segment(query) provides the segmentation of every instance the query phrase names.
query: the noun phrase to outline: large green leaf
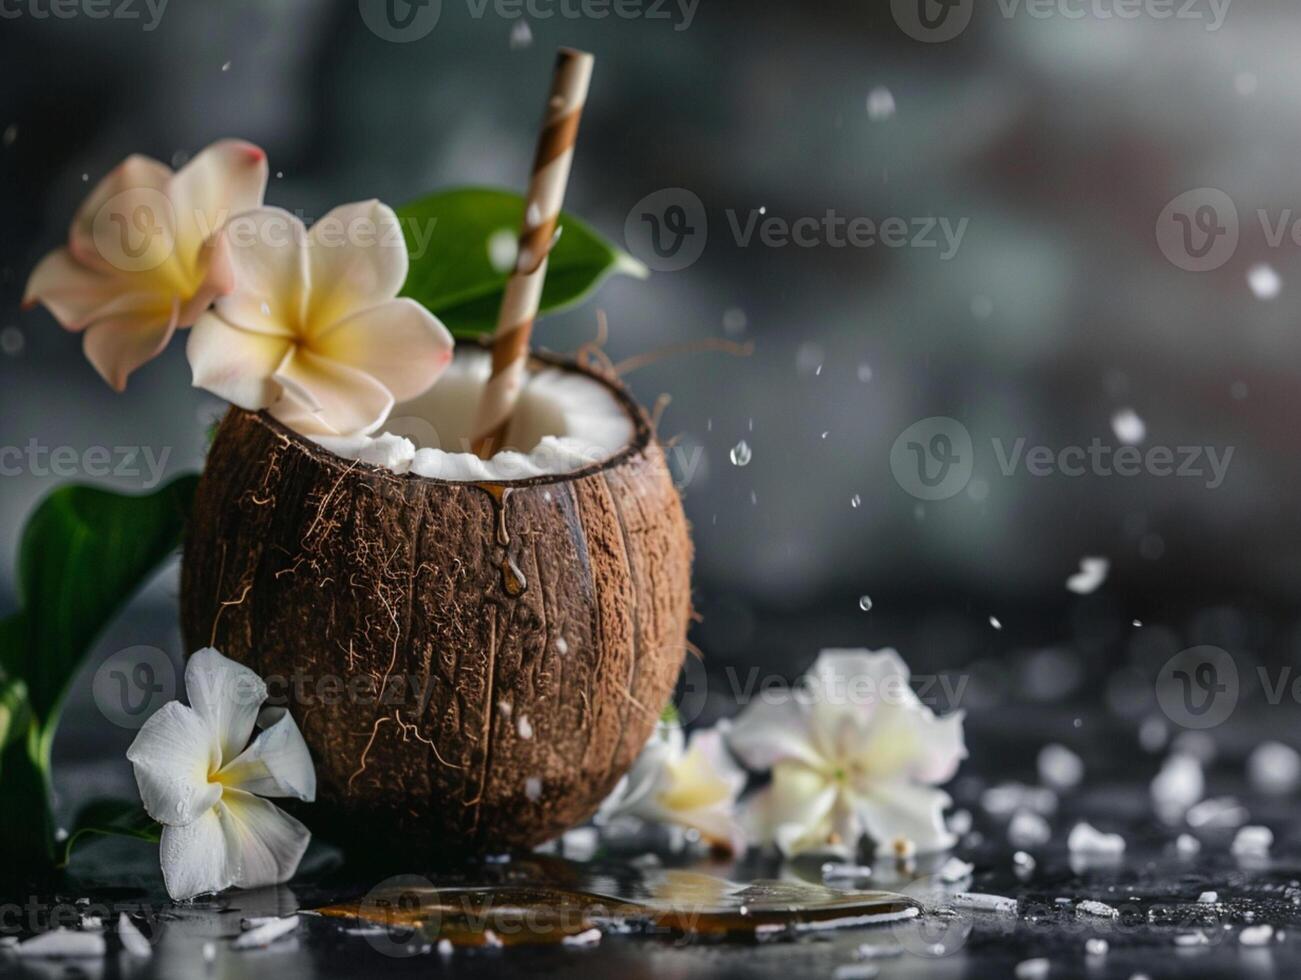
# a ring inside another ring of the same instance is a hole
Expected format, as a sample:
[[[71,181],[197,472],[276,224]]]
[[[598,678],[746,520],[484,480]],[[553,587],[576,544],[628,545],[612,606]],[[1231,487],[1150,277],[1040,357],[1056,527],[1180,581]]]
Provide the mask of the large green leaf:
[[[13,865],[34,866],[54,859],[49,797],[50,754],[60,709],[69,684],[100,632],[178,544],[192,503],[197,477],[183,476],[150,495],[128,496],[82,485],[59,488],[40,504],[24,528],[19,550],[18,583],[23,609],[0,622],[0,797],[4,802],[0,849]],[[130,832],[120,813],[104,832]]]
[[[433,194],[397,209],[410,256],[410,267],[403,293],[428,307],[457,337],[472,337],[492,332],[509,270],[495,268],[488,248],[495,235],[509,242],[519,231],[524,211],[524,199],[516,193],[486,188],[465,188]],[[564,212],[559,222],[563,232],[551,251],[541,304],[542,314],[565,308],[582,300],[609,274],[620,272],[644,278],[647,272],[641,263],[601,238],[582,221]]]
[[[75,847],[92,843],[107,836],[125,837],[156,843],[160,840],[161,826],[146,813],[138,801],[105,798],[90,801],[79,811],[72,829],[63,844],[58,859],[59,866],[66,866]]]
[[[20,627],[0,633],[14,648],[3,651],[8,674],[25,680],[31,709],[43,727],[55,717],[66,688],[97,636],[137,589],[178,545],[191,504],[198,477],[188,474],[149,495],[129,496],[98,488],[76,485],[59,488],[42,502],[27,523],[20,544],[18,578],[22,608]]]

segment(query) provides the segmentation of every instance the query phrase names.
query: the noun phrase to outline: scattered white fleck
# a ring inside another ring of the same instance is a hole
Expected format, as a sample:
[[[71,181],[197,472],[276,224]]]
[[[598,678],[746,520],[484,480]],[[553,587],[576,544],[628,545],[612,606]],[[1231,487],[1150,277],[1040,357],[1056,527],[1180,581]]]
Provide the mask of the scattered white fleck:
[[[246,931],[280,920],[280,916],[251,916],[241,918],[240,923],[240,927],[242,931]]]
[[[1257,298],[1268,301],[1277,298],[1281,292],[1282,286],[1282,281],[1276,270],[1268,264],[1263,263],[1253,266],[1248,273],[1248,280],[1250,288]]]
[[[281,170],[278,170],[275,175],[277,179],[283,179],[285,173]]]
[[[103,935],[96,932],[85,932],[59,928],[36,936],[18,944],[15,951],[19,957],[50,958],[99,958],[105,955],[106,945]]]
[[[1246,946],[1260,946],[1268,944],[1273,938],[1274,931],[1271,925],[1264,924],[1244,928],[1239,935],[1239,944]]]
[[[1267,856],[1274,841],[1274,835],[1269,828],[1261,826],[1244,826],[1237,832],[1230,849],[1232,854],[1239,856]]]
[[[568,654],[569,646],[564,636],[563,635],[557,637],[555,645],[557,652],[562,655]]]
[[[1014,973],[1017,980],[1042,980],[1048,976],[1051,962],[1045,958],[1036,958],[1023,961],[1016,965]]]
[[[221,67],[221,71],[225,72],[229,71],[230,67],[231,67],[232,63],[231,61],[226,61]]]
[[[1040,781],[1058,791],[1069,790],[1079,785],[1084,777],[1084,764],[1080,756],[1068,748],[1059,744],[1048,744],[1040,751],[1037,758],[1037,765]]]
[[[444,958],[452,956],[454,952],[454,947],[450,939],[442,938],[437,942],[437,952]]]
[[[748,324],[748,317],[744,310],[735,306],[726,310],[723,314],[722,323],[725,334],[730,337],[737,337],[744,333]]]
[[[132,956],[139,958],[147,958],[152,956],[153,950],[149,942],[124,911],[119,916],[117,927],[118,937],[125,952]]]
[[[765,215],[767,210],[766,205],[758,207],[758,211],[760,215]]]
[[[865,612],[870,611],[873,607],[873,599],[867,594],[860,596],[858,601],[858,605],[861,610]]]
[[[796,356],[796,366],[799,373],[805,375],[815,374],[824,361],[825,355],[822,347],[814,343],[809,342],[799,345]]]
[[[887,946],[869,943],[864,943],[859,945],[856,951],[856,956],[861,959],[875,959],[896,958],[902,956],[903,952],[902,946]]]
[[[821,865],[821,874],[823,882],[852,881],[870,877],[873,872],[870,866],[839,862],[828,862]]]
[[[272,920],[243,933],[234,939],[231,945],[233,949],[244,950],[265,947],[294,931],[298,928],[300,920],[298,915],[292,915]]]
[[[513,25],[510,33],[509,44],[511,50],[517,50],[529,47],[533,41],[533,35],[530,26],[526,20],[520,19]]]
[[[1185,948],[1205,946],[1210,945],[1210,940],[1206,933],[1200,930],[1194,932],[1181,934],[1174,937],[1173,941],[1176,946]]]
[[[950,814],[947,821],[948,829],[954,834],[958,836],[963,836],[969,832],[972,828],[973,820],[971,813],[965,809],[957,809]]]
[[[561,840],[562,850],[565,857],[577,860],[588,860],[595,854],[599,838],[596,829],[592,827],[579,827],[564,833]]]
[[[1087,940],[1085,946],[1085,952],[1088,957],[1105,957],[1109,951],[1109,943],[1104,939],[1095,937]]]
[[[857,372],[857,378],[862,383],[869,383],[873,377],[873,370],[870,364],[863,362],[858,365]]]
[[[517,721],[517,729],[519,737],[526,740],[532,739],[534,732],[530,720],[526,715],[520,715]]]
[[[582,932],[574,935],[566,936],[562,939],[563,946],[578,947],[589,947],[597,945],[601,942],[602,936],[600,929],[594,927]]]
[[[517,235],[511,230],[503,228],[495,231],[490,235],[487,241],[487,248],[489,260],[495,272],[500,275],[508,273],[514,266],[517,258],[518,242]]]
[[[752,458],[752,450],[748,443],[743,439],[736,444],[730,451],[729,456],[733,465],[740,467],[744,467],[748,465]]]
[[[858,509],[862,506],[862,497],[858,494],[853,494],[850,499],[851,508]]]
[[[974,911],[988,912],[1000,914],[1016,914],[1018,906],[1018,901],[1014,898],[988,894],[972,893],[960,893],[953,896],[951,903],[956,908]]]
[[[1205,800],[1190,808],[1186,817],[1188,825],[1193,828],[1217,828],[1224,829],[1241,827],[1249,818],[1248,811],[1234,797],[1218,797]]]
[[[510,702],[503,700],[498,702],[498,711],[507,719],[511,718],[513,711],[513,707]]]
[[[1219,899],[1218,891],[1204,891],[1199,895],[1198,902],[1200,904],[1213,904],[1218,903]]]
[[[952,855],[939,870],[939,877],[943,882],[951,884],[957,883],[971,877],[975,866]]]
[[[1135,618],[1132,622],[1132,626],[1136,628],[1142,628],[1143,624],[1141,620]]]
[[[1205,779],[1201,763],[1194,757],[1181,753],[1173,753],[1165,762],[1150,786],[1151,797],[1158,816],[1165,821],[1172,823],[1182,819],[1187,812],[1202,798],[1205,788]]]
[[[1104,557],[1085,557],[1080,560],[1080,571],[1067,579],[1066,588],[1073,593],[1080,595],[1089,595],[1096,591],[1106,580],[1109,570],[1110,564],[1108,559]]]
[[[1048,842],[1051,837],[1051,828],[1044,817],[1030,810],[1021,810],[1016,812],[1009,823],[1007,834],[1009,842],[1014,846],[1020,848],[1030,848],[1042,846]]]
[[[16,140],[18,133],[18,128],[16,122],[5,128],[2,139],[4,146],[8,147],[13,145]]]
[[[202,951],[202,955],[205,962],[210,963],[216,959],[217,949],[215,942],[208,941],[203,944]]]
[[[89,174],[84,172],[81,176],[82,183],[88,183],[90,178],[89,179]]]
[[[1141,419],[1132,408],[1125,408],[1115,413],[1111,420],[1112,428],[1116,438],[1126,445],[1136,445],[1142,443],[1146,437],[1146,423]]]
[[[1012,861],[1014,874],[1021,880],[1025,880],[1032,875],[1036,867],[1036,861],[1034,857],[1024,851],[1018,850],[1013,854]]]
[[[988,620],[991,627],[996,630],[1002,630],[1002,623],[996,616],[991,615]]]
[[[981,803],[986,811],[995,816],[1008,816],[1019,810],[1027,809],[1043,815],[1051,815],[1057,810],[1058,800],[1056,793],[1048,788],[1027,786],[1021,783],[1009,782],[989,788],[982,793]]]
[[[1201,844],[1198,839],[1189,834],[1185,833],[1179,835],[1176,841],[1176,850],[1179,855],[1187,857],[1195,855],[1199,853],[1201,849]]]
[[[833,980],[874,980],[879,974],[879,968],[872,963],[851,963],[837,966],[832,973]]]
[[[896,101],[889,87],[879,86],[872,89],[867,96],[867,111],[869,118],[872,122],[882,122],[893,118],[896,112]]]
[[[1259,791],[1273,795],[1285,795],[1295,790],[1301,780],[1301,756],[1291,746],[1275,741],[1270,741],[1259,744],[1248,758],[1247,769],[1250,782]]]
[[[1094,917],[1109,918],[1119,918],[1119,913],[1117,909],[1100,901],[1094,900],[1080,901],[1076,906],[1077,913]]]
[[[525,794],[527,799],[532,802],[536,802],[541,798],[542,792],[542,782],[540,778],[536,777],[528,777],[525,781]]]
[[[1149,717],[1142,722],[1139,731],[1139,742],[1143,749],[1151,754],[1163,749],[1169,740],[1169,729],[1164,719],[1157,717]]]
[[[1108,834],[1100,832],[1085,821],[1076,824],[1070,833],[1067,842],[1069,851],[1074,854],[1085,854],[1103,856],[1119,855],[1124,853],[1126,846],[1125,839],[1118,834]]]

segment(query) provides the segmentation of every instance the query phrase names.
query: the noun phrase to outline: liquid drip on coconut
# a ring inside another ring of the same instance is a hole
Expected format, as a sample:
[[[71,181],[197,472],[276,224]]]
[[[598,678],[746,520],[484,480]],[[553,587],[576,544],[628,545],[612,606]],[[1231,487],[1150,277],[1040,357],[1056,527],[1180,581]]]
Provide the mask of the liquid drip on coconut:
[[[481,482],[474,485],[485,492],[492,499],[495,518],[497,543],[503,548],[508,549],[511,542],[507,519],[507,504],[514,490],[499,483]],[[503,589],[508,596],[516,598],[527,590],[527,578],[508,552],[499,562]]]

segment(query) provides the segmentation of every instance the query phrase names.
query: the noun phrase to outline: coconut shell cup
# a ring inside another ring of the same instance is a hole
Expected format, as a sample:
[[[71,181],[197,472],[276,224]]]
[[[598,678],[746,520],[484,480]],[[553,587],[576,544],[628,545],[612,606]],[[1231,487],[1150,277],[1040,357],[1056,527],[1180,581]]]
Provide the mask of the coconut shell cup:
[[[490,484],[458,483],[405,474],[337,456],[264,414],[231,409],[211,445],[185,546],[182,576],[182,624],[188,650],[211,645],[267,678],[273,702],[288,705],[311,749],[318,776],[318,801],[301,814],[310,825],[361,851],[429,856],[526,848],[546,841],[589,818],[638,756],[672,691],[687,647],[692,547],[681,503],[647,416],[619,382],[582,365],[545,359],[547,365],[583,373],[611,390],[634,424],[632,443],[611,458],[571,473]]]

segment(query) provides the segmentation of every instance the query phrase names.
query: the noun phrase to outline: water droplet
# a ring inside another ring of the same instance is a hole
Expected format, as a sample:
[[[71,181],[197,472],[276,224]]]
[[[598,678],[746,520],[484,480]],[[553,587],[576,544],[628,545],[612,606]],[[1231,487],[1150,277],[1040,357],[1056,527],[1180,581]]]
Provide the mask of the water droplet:
[[[873,607],[873,599],[868,595],[862,595],[858,601],[859,608],[865,612],[870,611]]]
[[[261,313],[265,316],[271,316],[271,311],[268,303],[264,301],[260,305],[260,309]]]
[[[504,274],[510,271],[514,266],[517,258],[518,240],[516,234],[511,230],[503,228],[495,231],[488,237],[487,246],[489,260],[494,270],[499,274]]]
[[[231,66],[232,62],[228,60],[221,66],[221,72],[228,72]]]
[[[748,443],[743,439],[736,444],[731,450],[729,455],[731,461],[735,466],[742,467],[747,466],[750,462],[752,458],[752,450]]]
[[[7,147],[13,145],[16,140],[18,133],[18,128],[16,123],[8,125],[3,133],[3,144]]]
[[[852,508],[857,509],[861,507],[862,503],[862,497],[858,494],[854,494],[851,498],[850,502]]]
[[[1257,298],[1268,301],[1277,298],[1282,288],[1282,280],[1276,270],[1268,264],[1262,263],[1254,266],[1249,270],[1248,281],[1250,288]]]
[[[16,356],[21,353],[25,345],[25,336],[17,326],[7,326],[0,333],[0,350],[7,356]]]
[[[796,355],[796,363],[797,371],[803,375],[814,375],[824,362],[825,356],[824,350],[820,345],[813,343],[803,343],[798,349]]]
[[[730,337],[737,337],[744,333],[748,323],[747,315],[741,308],[730,308],[724,312],[722,323],[725,334]]]
[[[558,636],[556,640],[555,645],[557,652],[562,655],[568,654],[569,646],[566,640],[563,636]]]
[[[518,717],[517,726],[517,730],[520,738],[527,740],[532,739],[533,735],[533,728],[529,719],[525,714]]]
[[[277,170],[276,175],[277,179],[283,179],[285,173],[281,170]]]
[[[528,777],[525,782],[525,794],[527,799],[531,802],[535,802],[539,800],[542,794],[542,781],[536,777]]]
[[[873,377],[873,370],[870,364],[863,362],[858,365],[857,372],[858,380],[863,383],[867,383],[871,381]]]
[[[996,630],[1002,630],[1002,622],[996,617],[991,615],[988,620],[991,627]]]
[[[869,118],[872,122],[882,122],[893,118],[896,112],[896,101],[890,89],[884,86],[879,86],[872,89],[867,96],[867,111]]]
[[[84,172],[81,176],[82,183],[86,183],[89,182],[89,174]]]
[[[517,50],[529,47],[533,41],[533,35],[530,26],[526,20],[519,20],[513,26],[510,33],[509,44],[511,50]]]
[[[1136,445],[1144,441],[1146,434],[1146,425],[1142,418],[1131,408],[1125,408],[1115,413],[1111,421],[1114,434],[1123,443],[1127,445]]]

